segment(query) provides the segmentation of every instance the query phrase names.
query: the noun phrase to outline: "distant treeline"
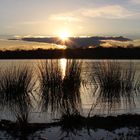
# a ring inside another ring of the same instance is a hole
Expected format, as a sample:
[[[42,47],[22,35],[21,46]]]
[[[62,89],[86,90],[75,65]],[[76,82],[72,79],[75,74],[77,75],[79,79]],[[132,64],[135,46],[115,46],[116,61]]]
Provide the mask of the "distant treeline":
[[[61,58],[76,59],[140,59],[140,48],[95,48],[93,49],[72,49],[60,50],[56,49],[48,50],[43,49],[29,50],[13,50],[0,51],[0,59],[57,59]]]

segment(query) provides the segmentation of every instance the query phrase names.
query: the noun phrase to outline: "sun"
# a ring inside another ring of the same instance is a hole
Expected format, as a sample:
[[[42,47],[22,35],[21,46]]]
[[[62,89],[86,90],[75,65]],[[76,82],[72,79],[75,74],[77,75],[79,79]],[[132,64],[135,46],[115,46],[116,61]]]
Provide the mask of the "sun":
[[[63,31],[59,33],[59,38],[64,41],[68,40],[68,39],[70,35],[71,34],[67,31]]]

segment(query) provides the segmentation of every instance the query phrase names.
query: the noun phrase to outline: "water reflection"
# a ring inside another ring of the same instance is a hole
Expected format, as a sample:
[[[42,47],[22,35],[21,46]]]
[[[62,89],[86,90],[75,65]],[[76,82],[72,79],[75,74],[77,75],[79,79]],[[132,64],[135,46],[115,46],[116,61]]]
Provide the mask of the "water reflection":
[[[13,107],[10,112],[13,112],[13,116],[18,116],[15,111],[26,113],[22,115],[25,119],[27,115],[31,113],[30,106],[26,105],[26,99],[25,104],[23,95],[20,97],[22,88],[17,88],[19,83],[20,87],[23,83],[23,85],[27,86],[29,82],[20,82],[23,80],[15,80],[21,74],[15,74],[15,71],[21,71],[16,69],[23,68],[23,64],[24,65],[28,63],[34,69],[31,73],[29,68],[25,74],[30,73],[28,79],[30,78],[30,85],[34,85],[34,82],[39,87],[39,91],[34,91],[33,97],[30,92],[32,90],[28,90],[28,101],[31,104],[35,103],[34,109],[32,115],[33,117],[31,121],[35,122],[39,120],[41,122],[46,122],[46,118],[44,111],[48,113],[50,119],[50,112],[53,116],[58,118],[63,115],[81,114],[87,116],[92,104],[92,108],[90,114],[114,114],[130,112],[139,112],[139,96],[140,88],[139,71],[139,60],[137,63],[137,73],[132,62],[130,66],[129,61],[121,62],[117,61],[117,62],[112,61],[111,63],[108,61],[105,62],[101,61],[98,64],[94,61],[84,60],[85,64],[78,60],[70,60],[62,59],[60,60],[42,60],[39,62],[35,60],[28,61],[26,60],[21,62],[20,60],[16,61],[1,61],[0,65],[1,65],[0,85],[5,83],[8,85],[4,86],[4,85],[0,87],[1,94],[0,95],[0,101],[2,108],[7,105],[7,108]],[[82,85],[82,81],[86,79],[86,91]],[[35,76],[38,77],[38,81],[34,81],[34,78]],[[41,117],[38,115],[41,110]],[[116,80],[112,80],[114,75]],[[13,64],[12,68],[11,69],[10,64]],[[6,81],[4,77],[8,77]],[[103,82],[104,78],[107,82]],[[25,75],[22,71],[22,76]],[[93,79],[90,82],[90,77]],[[13,76],[10,80],[8,78]],[[1,91],[5,88],[4,92]],[[36,100],[33,100],[35,96]],[[25,112],[23,110],[25,106]],[[31,74],[34,72],[34,75]],[[96,76],[100,76],[100,78]],[[19,96],[20,98],[16,98]],[[36,115],[34,115],[34,111]],[[4,118],[6,118],[3,114]]]
[[[81,61],[71,60],[61,59],[63,60],[57,61],[57,60],[52,62],[52,60],[46,60],[44,63],[43,61],[39,67],[40,78],[39,76],[40,81],[41,91],[42,100],[41,100],[43,108],[44,108],[47,110],[51,109],[50,110],[52,113],[57,112],[56,115],[58,112],[64,115],[68,115],[73,114],[77,112],[79,112],[79,107],[81,107],[80,87],[81,85]]]
[[[60,60],[60,64],[62,71],[62,76],[64,79],[66,71],[67,59],[63,58],[61,59]]]
[[[63,94],[62,101],[62,109],[63,115],[67,114],[68,115],[74,114],[79,112],[79,110],[81,107],[81,97],[80,93],[81,81],[82,81],[81,76],[81,71],[82,63],[80,61],[72,60],[68,60],[67,63],[66,67],[66,71],[65,76],[63,80],[62,87]]]
[[[4,121],[5,124],[3,126],[4,129],[9,130],[10,133],[14,135],[22,135],[26,140],[26,136],[32,131],[29,131],[28,127],[30,116],[31,104],[31,100],[30,96],[32,96],[32,92],[34,88],[34,83],[36,82],[32,80],[32,69],[26,65],[22,66],[16,65],[11,65],[8,70],[3,68],[0,73],[0,102],[3,107],[4,108],[8,108],[10,112],[9,113],[9,117],[11,113],[15,119],[15,123],[13,124],[9,120],[9,123],[8,123]]]
[[[37,81],[34,81],[33,71],[34,69],[34,75],[38,76],[39,84],[37,84],[40,88],[39,92],[37,97],[41,99],[42,112],[47,110],[47,114],[46,118],[51,114],[61,117],[61,126],[60,130],[62,134],[60,139],[68,139],[66,138],[77,139],[75,136],[83,134],[83,129],[87,128],[91,133],[87,133],[91,136],[94,136],[94,131],[90,125],[91,124],[85,125],[84,124],[81,116],[83,100],[88,104],[88,109],[92,102],[85,101],[86,96],[81,91],[83,78],[89,79],[89,76],[91,76],[91,80],[86,86],[88,87],[86,92],[90,99],[91,95],[95,95],[90,100],[94,102],[88,116],[97,114],[96,110],[99,110],[101,114],[105,114],[109,115],[113,112],[113,115],[123,109],[122,113],[126,113],[124,109],[132,110],[130,109],[135,109],[136,105],[136,100],[139,100],[140,82],[139,75],[136,71],[135,67],[132,63],[128,64],[128,61],[125,67],[122,62],[110,61],[102,61],[99,63],[91,61],[84,65],[81,61],[77,60],[70,60],[62,59],[60,60],[44,60],[38,63],[38,67],[34,67],[33,70],[26,66],[16,64],[11,67],[9,66],[4,69],[1,66],[0,79],[0,103],[2,107],[7,107],[16,119],[17,126],[12,128],[14,129],[13,133],[17,135],[12,139],[16,139],[17,137],[21,137],[21,139],[27,139],[30,132],[36,131],[38,127],[34,129],[29,125],[30,117],[32,106],[33,99],[32,92],[34,88],[34,84]],[[19,135],[19,131],[15,133],[17,130],[22,130]],[[88,71],[88,75],[86,75],[86,71]],[[36,65],[37,63],[35,60],[34,62]],[[37,94],[36,90],[34,94]],[[32,129],[26,129],[27,127]],[[50,130],[48,133],[51,134]],[[19,60],[18,64],[21,62]],[[25,64],[28,62],[26,60]],[[44,132],[47,130],[45,128]],[[40,130],[41,133],[39,135],[43,132]],[[84,137],[87,138],[87,135]],[[90,140],[92,137],[89,137]],[[52,130],[52,126],[50,129]]]
[[[120,63],[116,61],[104,61],[100,62],[96,62],[92,64],[93,69],[94,73],[91,75],[93,83],[97,86],[93,92],[96,93],[96,100],[93,104],[90,111],[95,109],[96,106],[100,107],[103,112],[101,113],[104,113],[104,111],[108,111],[106,113],[108,114],[112,112],[114,110],[115,113],[116,111],[116,109],[120,109],[123,104],[123,106],[124,110],[126,106],[127,110],[135,107],[135,102],[134,98],[137,94],[138,95],[139,84],[140,78],[136,79],[136,71],[134,65],[133,66],[131,62],[129,65],[126,70],[125,68],[120,65]]]
[[[52,112],[53,115],[58,111],[60,107],[60,103],[62,95],[61,84],[62,86],[62,73],[59,61],[57,60],[44,60],[46,61],[41,61],[38,67],[39,69],[39,73],[40,89],[41,99],[42,109],[48,111]]]

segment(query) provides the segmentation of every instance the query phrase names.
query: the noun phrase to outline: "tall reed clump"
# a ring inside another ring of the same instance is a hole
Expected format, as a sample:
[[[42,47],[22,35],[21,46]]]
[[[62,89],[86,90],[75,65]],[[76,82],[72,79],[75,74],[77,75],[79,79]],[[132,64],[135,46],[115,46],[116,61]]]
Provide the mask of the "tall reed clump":
[[[99,85],[102,90],[114,90],[112,91],[116,90],[121,89],[121,81],[122,83],[121,78],[122,80],[121,76],[122,70],[118,62],[114,61],[104,61],[102,62],[95,62],[93,65],[93,72],[94,72],[92,76],[92,80],[93,78],[94,80],[95,81],[97,85]]]
[[[129,65],[129,67],[125,68],[125,66],[120,66],[122,65],[118,62],[114,60],[114,61],[107,60],[107,61],[94,62],[92,65],[93,72],[91,76],[93,83],[99,88],[98,93],[99,91],[98,95],[97,102],[101,104],[102,103],[107,103],[109,108],[111,109],[111,108],[114,104],[116,102],[120,103],[122,98],[123,98],[131,104],[132,102],[130,101],[133,101],[134,93],[137,93],[139,86],[140,82],[140,78],[136,79],[136,71],[134,66],[131,62]]]
[[[52,114],[56,113],[59,109],[60,107],[60,103],[62,96],[62,88],[61,90],[62,84],[62,74],[59,62],[58,60],[47,60],[40,62],[38,66],[39,71],[39,75],[40,87],[41,99],[42,109],[45,110],[52,112]]]
[[[66,68],[65,73],[65,75],[62,82],[62,95],[61,108],[61,118],[60,118],[62,125],[61,129],[65,132],[67,133],[67,132],[72,134],[72,133],[76,132],[76,129],[80,127],[79,124],[82,124],[83,120],[83,118],[80,113],[82,107],[80,106],[82,105],[81,100],[81,95],[80,90],[82,83],[81,71],[82,69],[82,62],[78,60],[67,60]]]
[[[41,100],[43,109],[49,110],[49,111],[53,113],[56,112],[62,115],[63,116],[71,116],[78,112],[79,106],[79,104],[81,104],[80,92],[81,78],[81,67],[82,63],[80,61],[72,60],[67,60],[66,65],[65,75],[63,75],[62,70],[62,68],[59,60],[46,60],[41,62],[38,68],[39,68],[39,80],[40,80]]]
[[[81,72],[82,62],[77,60],[67,60],[67,62],[65,74],[62,85],[63,96],[62,101],[62,112],[63,116],[68,115],[66,116],[71,116],[73,113],[73,115],[78,114],[81,107],[81,102],[80,89],[82,80],[81,76]]]
[[[35,82],[33,81],[32,80],[32,69],[25,65],[24,66],[16,65],[14,66],[7,67],[7,69],[3,69],[1,72],[0,77],[0,101],[2,105],[8,107],[14,114],[17,120],[17,123],[22,127],[27,125],[28,124],[29,114],[29,107],[31,106],[31,102],[30,97],[32,94],[32,90],[33,92]]]

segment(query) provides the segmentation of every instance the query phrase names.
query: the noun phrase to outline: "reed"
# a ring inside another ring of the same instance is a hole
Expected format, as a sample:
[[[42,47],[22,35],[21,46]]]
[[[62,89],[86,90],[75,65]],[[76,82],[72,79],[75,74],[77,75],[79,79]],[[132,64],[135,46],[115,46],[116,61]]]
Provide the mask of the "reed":
[[[93,64],[93,68],[94,74],[93,72],[92,78],[96,85],[98,85],[102,91],[117,91],[119,93],[120,93],[119,91],[128,91],[133,90],[138,88],[139,84],[139,79],[140,78],[136,79],[136,71],[134,65],[135,64],[130,63],[128,68],[126,68],[122,67],[120,63],[116,61],[105,61],[101,62],[97,62]],[[120,92],[122,93],[124,92]]]
[[[65,75],[62,74],[62,70],[60,64],[61,63],[57,60],[45,60],[40,63],[38,67],[39,69],[39,78],[40,82],[41,98],[42,108],[44,109],[52,112],[52,114],[57,112],[58,113],[59,112],[62,116],[67,115],[76,114],[74,113],[78,112],[79,106],[79,104],[81,104],[80,92],[81,80],[81,67],[82,63],[80,61],[72,60],[67,60],[66,64],[66,68]]]
[[[33,81],[32,80],[32,69],[25,65],[23,66],[15,66],[13,65],[8,68],[1,70],[0,79],[0,101],[2,106],[5,106],[9,108],[15,116],[19,124],[27,124],[29,115],[29,108],[27,107],[31,106],[31,102],[30,97],[32,94],[32,90],[33,92],[35,82]]]
[[[59,62],[58,60],[44,60],[46,61],[41,61],[38,66],[39,77],[40,85],[41,101],[41,105],[43,110],[49,110],[53,113],[54,113],[59,110],[60,106],[60,102],[62,94],[62,74]]]
[[[106,103],[110,111],[112,107],[115,106],[116,103],[119,104],[122,102],[120,101],[124,101],[128,102],[126,104],[132,105],[133,104],[134,106],[134,94],[135,96],[137,92],[138,94],[140,79],[136,79],[136,71],[134,66],[131,62],[126,70],[119,62],[115,61],[111,61],[107,60],[109,61],[96,62],[92,64],[93,74],[92,72],[91,78],[94,84],[94,85],[98,87],[98,95],[97,100],[92,107],[89,114],[87,115],[89,116],[94,107],[98,104],[103,104],[102,108],[106,106]],[[95,91],[94,93],[96,93]]]
[[[17,126],[19,129],[25,131],[23,130],[28,128],[29,121],[30,117],[29,119],[30,111],[30,106],[28,106],[26,102],[22,101],[22,102],[19,103],[19,102],[15,105],[14,106],[12,109],[12,111],[16,118],[16,122]]]
[[[79,115],[79,111],[81,108],[81,99],[80,92],[81,82],[82,84],[81,72],[82,62],[77,60],[67,60],[66,70],[64,80],[63,78],[62,89],[63,93],[62,102],[62,116],[66,116],[66,115],[70,117],[71,115],[72,117],[75,113],[75,115]]]
[[[93,65],[93,70],[94,72],[92,76],[92,79],[94,79],[95,83],[100,86],[101,89],[102,87],[102,90],[106,90],[107,89],[112,90],[116,89],[116,90],[121,88],[121,71],[122,71],[120,66],[118,62],[114,61],[115,62],[109,61],[105,61],[101,62],[95,62]]]

